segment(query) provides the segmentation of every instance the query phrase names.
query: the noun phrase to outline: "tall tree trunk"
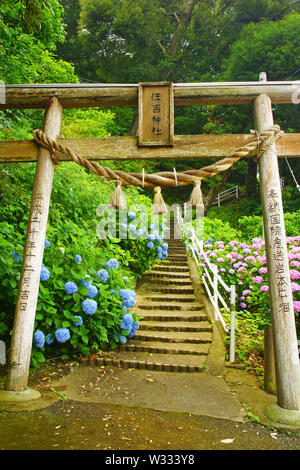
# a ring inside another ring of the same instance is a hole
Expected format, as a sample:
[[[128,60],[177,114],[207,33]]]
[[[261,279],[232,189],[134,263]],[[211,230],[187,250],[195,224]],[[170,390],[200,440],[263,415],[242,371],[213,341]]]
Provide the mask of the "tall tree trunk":
[[[170,62],[170,64],[159,72],[158,80],[166,81],[182,59],[183,58],[181,54],[179,54],[179,50],[183,43],[185,36],[186,31],[191,21],[193,10],[195,6],[199,0],[185,0],[185,5],[171,41],[168,47],[164,48],[164,52],[167,58]],[[138,115],[137,113],[130,130],[129,134],[133,136],[137,136],[138,124]]]
[[[228,170],[222,173],[222,181],[219,183],[211,187],[206,196],[204,199],[204,214],[205,216],[208,210],[213,204],[219,192],[223,189],[224,185],[226,182],[230,173],[231,169],[228,169]]]
[[[248,165],[247,173],[246,178],[246,196],[249,197],[256,197],[257,195],[257,163],[252,159],[248,159],[247,163]]]

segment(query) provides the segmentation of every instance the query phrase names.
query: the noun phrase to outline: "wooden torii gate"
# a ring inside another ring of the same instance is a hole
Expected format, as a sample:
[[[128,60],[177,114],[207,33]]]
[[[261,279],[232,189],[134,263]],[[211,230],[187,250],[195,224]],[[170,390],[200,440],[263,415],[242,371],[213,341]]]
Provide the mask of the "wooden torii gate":
[[[278,164],[277,157],[300,157],[300,134],[289,134],[285,135],[262,155],[258,162],[269,282],[270,302],[276,369],[277,404],[270,414],[275,420],[300,425],[300,369],[286,241]],[[33,331],[50,200],[55,166],[48,150],[39,146],[33,141],[2,141],[0,145],[0,163],[23,162],[37,162],[18,296],[16,306],[12,341],[10,351],[9,367],[4,394],[19,395],[27,390]],[[54,140],[58,138],[63,108],[107,107],[114,106],[139,106],[139,85],[109,84],[26,84],[26,85],[6,85],[6,103],[0,105],[0,109],[45,109],[45,114],[43,131]],[[172,136],[172,141],[165,146],[140,146],[137,137],[119,137],[76,139],[58,139],[58,141],[89,160],[166,159],[208,158],[227,157],[236,149],[254,140],[252,134],[246,135],[210,135]],[[172,84],[174,95],[174,105],[200,105],[253,104],[255,127],[258,133],[268,130],[273,124],[272,103],[299,103],[300,82],[268,82],[263,72],[257,82]],[[65,155],[60,160],[69,160]]]

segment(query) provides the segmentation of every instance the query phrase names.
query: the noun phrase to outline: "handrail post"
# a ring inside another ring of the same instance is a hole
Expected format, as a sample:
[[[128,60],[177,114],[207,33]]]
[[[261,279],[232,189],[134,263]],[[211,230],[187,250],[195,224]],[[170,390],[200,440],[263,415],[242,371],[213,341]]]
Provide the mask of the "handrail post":
[[[230,362],[233,363],[235,362],[235,302],[236,292],[235,285],[231,285],[230,290]]]
[[[217,320],[218,316],[218,310],[217,312],[218,304],[218,297],[217,293],[218,289],[218,283],[217,270],[217,266],[215,265],[213,265],[213,285],[214,293],[213,291],[214,307],[214,319]]]

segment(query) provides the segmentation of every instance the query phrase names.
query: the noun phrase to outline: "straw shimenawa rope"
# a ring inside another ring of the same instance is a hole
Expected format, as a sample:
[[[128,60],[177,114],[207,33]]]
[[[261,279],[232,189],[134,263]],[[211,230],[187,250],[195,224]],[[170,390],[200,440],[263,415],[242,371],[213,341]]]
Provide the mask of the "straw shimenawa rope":
[[[196,170],[189,170],[182,172],[176,173],[176,181],[174,172],[170,172],[166,171],[153,174],[135,173],[136,172],[128,173],[118,170],[114,170],[82,157],[77,154],[69,148],[48,137],[43,131],[37,129],[33,133],[34,139],[41,145],[49,150],[53,159],[54,163],[58,164],[57,153],[62,154],[71,160],[101,177],[113,180],[117,180],[126,185],[132,185],[147,188],[181,186],[194,183],[207,177],[213,176],[230,168],[236,162],[240,159],[247,156],[252,152],[257,151],[255,160],[259,159],[262,154],[275,142],[284,134],[278,125],[274,125],[268,130],[261,133],[256,132],[256,138],[242,147],[238,149],[229,156],[212,164]]]

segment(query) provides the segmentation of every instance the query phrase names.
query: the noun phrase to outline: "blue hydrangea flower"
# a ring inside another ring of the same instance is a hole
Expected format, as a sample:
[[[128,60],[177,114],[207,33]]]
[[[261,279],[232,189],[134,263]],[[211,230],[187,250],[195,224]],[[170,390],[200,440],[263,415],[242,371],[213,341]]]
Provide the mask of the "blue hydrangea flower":
[[[69,295],[74,293],[77,292],[78,288],[76,284],[74,282],[70,281],[70,282],[65,283],[65,290],[68,295],[69,293]]]
[[[33,336],[36,347],[41,348],[44,346],[45,340],[45,336],[43,332],[39,330],[35,331]]]
[[[101,278],[101,282],[103,283],[107,282],[108,278],[109,280],[109,275],[107,271],[105,269],[101,269],[103,270],[98,271],[96,275],[96,276]]]
[[[132,338],[131,337],[135,336],[136,332],[139,328],[139,321],[138,323],[137,321],[133,323],[131,330],[128,336],[128,337]]]
[[[84,287],[88,289],[92,284],[92,280],[91,280],[90,276],[86,275],[84,279],[81,279],[81,282]]]
[[[50,275],[50,273],[48,269],[44,266],[42,266],[40,276],[40,280],[43,281],[47,281],[49,279]]]
[[[136,235],[137,233],[138,237],[141,237],[142,236],[144,231],[142,230],[144,229],[140,228],[136,231]]]
[[[151,231],[155,229],[155,225],[154,224],[150,224],[149,226],[149,230],[151,230]]]
[[[127,227],[127,223],[122,223],[122,228],[126,230],[127,230],[128,226]]]
[[[128,211],[128,218],[132,220],[136,217],[136,215],[134,211],[130,211],[129,213]]]
[[[120,289],[119,294],[123,301],[124,307],[131,308],[135,305],[136,298],[136,294],[133,290],[125,289]]]
[[[154,245],[152,241],[150,241],[147,243],[147,247],[151,249],[154,248]]]
[[[136,231],[136,226],[133,224],[129,224],[128,228],[130,228],[128,229],[132,231],[132,232]]]
[[[116,291],[115,290],[111,290],[111,293],[112,295],[116,293]]]
[[[159,235],[156,236],[156,241],[159,241],[157,242],[162,243],[162,237]]]
[[[68,328],[60,328],[55,331],[55,335],[56,339],[59,343],[63,343],[69,340],[70,338],[70,332]]]
[[[106,264],[106,266],[107,268],[112,270],[114,269],[118,269],[119,265],[118,261],[114,258],[111,258]]]
[[[162,249],[165,250],[169,249],[168,248],[168,243],[163,243],[162,245]]]
[[[54,342],[54,338],[53,340],[51,334],[47,334],[47,335],[45,340],[47,344],[50,344]]]
[[[81,264],[82,258],[81,256],[77,254],[77,255],[74,256],[74,258],[79,266],[80,262]]]
[[[163,251],[161,246],[157,246],[156,248],[158,252],[162,252]]]
[[[159,252],[157,256],[158,259],[162,259],[163,256],[161,252]]]
[[[149,234],[148,236],[148,240],[152,242],[155,240],[155,234]]]
[[[78,315],[76,315],[75,314],[74,319],[76,319],[76,321],[73,321],[73,325],[77,326],[81,326],[83,322],[82,317]]]
[[[21,258],[17,253],[14,252],[10,254],[15,257],[18,263],[21,259]]]
[[[127,338],[121,335],[118,335],[118,339],[124,344],[127,342]]]
[[[51,247],[50,246],[50,242],[47,240],[46,239],[44,244],[45,248]]]
[[[95,300],[89,299],[87,299],[82,302],[82,308],[85,313],[89,315],[95,314],[95,313],[97,309],[97,303]]]
[[[97,287],[96,287],[92,285],[91,284],[88,288],[89,293],[88,291],[87,297],[93,298],[97,296],[98,295],[98,291]]]
[[[133,318],[131,314],[130,313],[126,313],[123,317],[122,320],[121,325],[120,325],[122,329],[124,329],[129,333],[131,332],[133,324]]]

